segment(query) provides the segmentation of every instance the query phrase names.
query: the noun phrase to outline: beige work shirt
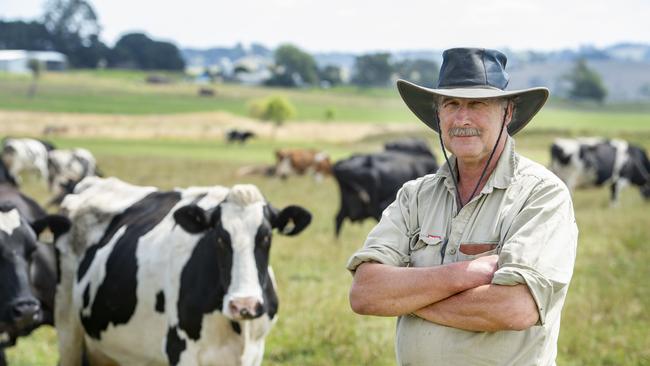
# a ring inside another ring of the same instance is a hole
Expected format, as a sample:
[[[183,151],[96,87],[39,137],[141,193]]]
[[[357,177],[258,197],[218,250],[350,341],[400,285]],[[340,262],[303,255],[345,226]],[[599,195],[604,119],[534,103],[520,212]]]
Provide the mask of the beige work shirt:
[[[371,261],[396,266],[433,266],[474,259],[480,256],[499,253],[498,268],[491,283],[498,285],[527,284],[538,308],[539,320],[537,325],[522,331],[472,332],[436,324],[412,315],[403,315],[398,318],[396,334],[396,352],[398,364],[403,366],[434,365],[517,365],[555,365],[561,312],[573,270],[576,253],[578,232],[569,191],[561,181],[543,166],[515,153],[513,138],[509,139],[497,165],[481,192],[462,208],[456,216],[455,188],[447,164],[443,165],[436,174],[428,175],[406,183],[398,193],[395,201],[383,212],[381,220],[369,234],[363,247],[350,258],[346,268],[353,272],[361,263]],[[460,245],[465,253],[477,252],[470,245],[496,244],[494,249],[475,255],[463,254]],[[455,172],[455,159],[452,155],[450,162]]]

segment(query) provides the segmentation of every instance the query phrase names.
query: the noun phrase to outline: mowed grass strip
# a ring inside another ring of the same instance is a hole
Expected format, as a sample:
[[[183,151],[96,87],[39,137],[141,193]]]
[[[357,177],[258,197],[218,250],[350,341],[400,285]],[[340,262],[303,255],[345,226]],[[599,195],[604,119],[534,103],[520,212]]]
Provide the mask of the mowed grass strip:
[[[235,173],[244,163],[272,161],[272,143],[263,141],[243,147],[221,146],[235,152],[212,155],[213,148],[219,151],[219,143],[182,141],[154,141],[129,144],[124,140],[55,140],[62,147],[84,146],[95,153],[106,175],[115,176],[134,184],[159,186],[166,190],[179,186],[248,183],[256,184],[276,207],[300,203],[314,214],[313,224],[297,237],[274,236],[271,261],[278,280],[280,303],[279,320],[267,339],[264,365],[395,365],[393,345],[395,319],[357,316],[350,311],[347,298],[351,277],[345,269],[345,261],[362,243],[374,223],[370,219],[362,224],[345,223],[340,240],[333,238],[333,221],[339,202],[339,193],[334,180],[330,178],[319,184],[309,177],[293,177],[287,180],[257,176],[240,177]],[[619,207],[610,208],[608,188],[576,191],[574,202],[580,235],[576,268],[563,314],[558,361],[559,365],[650,365],[650,339],[646,333],[650,323],[650,287],[644,283],[650,274],[648,244],[650,240],[649,202],[644,202],[635,188],[624,189]],[[55,365],[58,358],[56,351],[56,335],[52,329],[44,327],[8,351],[10,365]],[[517,138],[517,149],[544,164],[548,163],[548,146],[554,135],[528,131]],[[42,203],[48,198],[45,188],[34,179],[28,179],[24,190]],[[341,155],[354,151],[356,145],[331,145],[341,150]],[[380,145],[380,141],[374,141],[365,147]],[[648,147],[648,139],[640,138],[643,145]]]

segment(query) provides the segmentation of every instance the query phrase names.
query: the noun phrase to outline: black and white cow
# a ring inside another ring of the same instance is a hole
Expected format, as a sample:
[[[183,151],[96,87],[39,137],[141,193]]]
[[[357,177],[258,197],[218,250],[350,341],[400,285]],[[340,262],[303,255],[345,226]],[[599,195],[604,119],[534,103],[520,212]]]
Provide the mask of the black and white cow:
[[[38,242],[38,235],[48,226],[55,237],[69,228],[69,221],[64,217],[56,215],[48,215],[36,202],[19,192],[13,182],[5,182],[0,177],[0,365],[5,365],[4,348],[14,344],[18,336],[26,335],[41,324],[53,324],[54,294],[57,279],[55,255],[53,245]],[[0,171],[5,169],[0,162]]]
[[[616,205],[621,189],[631,184],[639,187],[642,194],[646,199],[650,199],[650,162],[644,149],[622,140],[598,138],[587,138],[569,139],[563,138],[555,140],[551,147],[551,164],[550,168],[558,177],[562,179],[572,192],[575,188],[598,186],[610,184],[611,196],[610,203]]]
[[[61,366],[80,365],[80,349],[84,348],[91,364],[152,365],[259,365],[262,361],[265,337],[275,320],[278,309],[273,273],[268,263],[273,228],[286,235],[296,235],[310,223],[311,214],[299,206],[289,206],[280,211],[273,208],[254,185],[236,185],[232,187],[196,187],[164,192],[152,187],[139,187],[111,178],[90,177],[80,181],[73,194],[66,196],[61,206],[74,222],[70,231],[55,243],[60,252],[61,280],[56,299],[56,325],[60,344]]]
[[[335,236],[339,235],[343,221],[347,218],[354,222],[362,221],[369,217],[379,220],[384,209],[395,199],[397,192],[402,185],[408,181],[437,171],[438,165],[434,156],[423,141],[414,140],[398,140],[385,145],[386,151],[370,154],[358,154],[337,162],[331,169],[340,189],[340,207],[335,219]]]
[[[44,181],[48,176],[48,157],[49,151],[53,150],[54,146],[49,142],[28,138],[5,138],[3,141],[2,151],[1,153],[3,162],[14,179],[20,181],[20,173],[24,171],[35,171]]]
[[[74,186],[84,178],[90,176],[99,176],[103,175],[99,171],[96,160],[92,153],[86,149],[79,148],[73,149],[57,149],[49,151],[48,160],[48,181],[49,189],[53,195],[48,204],[59,204],[66,195],[72,192]]]
[[[227,132],[225,136],[226,136],[226,140],[228,143],[232,143],[237,142],[241,144],[244,144],[247,140],[256,136],[253,132],[245,130],[241,131],[240,130],[232,129]]]

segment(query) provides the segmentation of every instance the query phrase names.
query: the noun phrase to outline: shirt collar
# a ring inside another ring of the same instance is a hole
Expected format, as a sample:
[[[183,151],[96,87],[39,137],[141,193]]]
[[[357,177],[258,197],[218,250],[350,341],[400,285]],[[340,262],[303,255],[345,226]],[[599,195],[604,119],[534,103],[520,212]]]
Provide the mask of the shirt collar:
[[[494,170],[480,193],[490,193],[494,188],[503,189],[507,188],[515,175],[515,171],[519,159],[514,149],[515,145],[514,139],[508,135],[504,149]],[[449,168],[445,161],[436,174],[444,178],[444,183],[447,188],[455,191],[454,185]],[[453,154],[448,158],[453,172],[456,172],[457,159]]]

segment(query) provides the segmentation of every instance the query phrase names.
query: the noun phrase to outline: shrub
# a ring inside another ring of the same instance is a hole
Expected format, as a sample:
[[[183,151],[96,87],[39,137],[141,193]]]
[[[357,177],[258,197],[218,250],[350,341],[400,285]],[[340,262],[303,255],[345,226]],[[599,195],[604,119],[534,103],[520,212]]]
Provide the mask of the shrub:
[[[282,96],[272,96],[262,100],[255,100],[249,104],[249,114],[251,117],[267,121],[272,121],[277,125],[281,125],[285,121],[296,116],[296,109],[289,100]]]

